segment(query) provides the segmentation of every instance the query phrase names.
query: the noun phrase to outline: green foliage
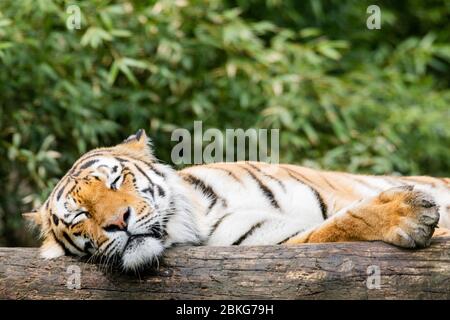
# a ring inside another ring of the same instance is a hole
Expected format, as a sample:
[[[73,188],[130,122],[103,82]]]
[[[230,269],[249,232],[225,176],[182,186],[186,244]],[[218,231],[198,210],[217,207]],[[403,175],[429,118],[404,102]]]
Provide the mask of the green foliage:
[[[366,25],[368,1],[225,0],[93,1],[20,0],[0,2],[0,170],[2,190],[0,197],[0,245],[14,245],[27,243],[20,228],[20,212],[38,204],[47,195],[57,180],[80,154],[96,146],[114,144],[139,128],[145,128],[153,139],[157,156],[170,164],[170,132],[177,127],[192,128],[194,120],[202,119],[204,128],[280,128],[281,161],[331,169],[380,174],[424,174],[450,176],[450,112],[450,39],[448,14],[450,5],[449,1],[386,1],[380,4],[382,15],[382,30],[367,30]],[[68,30],[66,6],[78,3],[82,13],[81,30]]]

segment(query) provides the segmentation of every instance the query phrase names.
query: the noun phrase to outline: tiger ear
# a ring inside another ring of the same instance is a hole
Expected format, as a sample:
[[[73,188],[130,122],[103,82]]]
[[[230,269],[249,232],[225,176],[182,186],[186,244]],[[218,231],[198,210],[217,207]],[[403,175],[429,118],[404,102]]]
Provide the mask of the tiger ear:
[[[32,224],[41,228],[41,235],[44,236],[44,241],[40,249],[40,254],[43,258],[47,259],[51,259],[56,258],[65,254],[64,248],[57,242],[55,238],[53,233],[45,231],[49,227],[43,224],[40,208],[38,210],[26,213],[22,213],[23,218]]]
[[[127,143],[144,145],[146,144],[150,141],[149,140],[146,134],[144,129],[139,129],[135,134],[131,135],[121,143],[124,144],[129,144]]]
[[[151,142],[149,138],[148,138],[144,129],[139,129],[136,133],[130,136],[121,143],[120,145],[132,150],[137,151],[144,152],[146,156],[149,156],[153,158],[152,151],[150,146]]]
[[[22,217],[27,221],[35,225],[42,225],[42,219],[39,210],[34,211],[25,213],[22,213]]]

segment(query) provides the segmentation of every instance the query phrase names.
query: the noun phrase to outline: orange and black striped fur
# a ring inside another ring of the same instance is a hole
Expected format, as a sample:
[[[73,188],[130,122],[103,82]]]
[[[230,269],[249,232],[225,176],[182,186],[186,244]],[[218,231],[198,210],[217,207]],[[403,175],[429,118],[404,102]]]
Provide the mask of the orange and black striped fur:
[[[326,242],[381,240],[401,247],[412,248],[428,246],[437,225],[450,228],[450,178],[370,176],[314,170],[294,165],[277,165],[254,162],[220,163],[189,167],[178,172],[156,161],[152,154],[145,133],[141,130],[117,146],[90,151],[80,158],[58,184],[40,209],[24,215],[40,225],[43,238],[42,255],[47,258],[54,258],[67,253],[80,256],[88,255],[99,258],[105,262],[117,262],[126,270],[140,268],[150,263],[170,247],[179,244],[210,245],[272,245]],[[444,229],[440,234],[448,234]]]

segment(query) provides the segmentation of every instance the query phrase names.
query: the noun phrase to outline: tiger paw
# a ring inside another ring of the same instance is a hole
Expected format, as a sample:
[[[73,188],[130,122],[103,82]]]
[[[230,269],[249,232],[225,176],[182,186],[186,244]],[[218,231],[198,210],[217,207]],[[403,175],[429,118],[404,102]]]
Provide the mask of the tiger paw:
[[[419,248],[429,246],[435,229],[439,220],[439,210],[433,198],[427,194],[419,191],[415,191],[413,186],[405,186],[393,188],[381,193],[377,198],[377,201],[385,211],[383,215],[384,219],[384,230],[382,238],[386,242],[405,248]]]

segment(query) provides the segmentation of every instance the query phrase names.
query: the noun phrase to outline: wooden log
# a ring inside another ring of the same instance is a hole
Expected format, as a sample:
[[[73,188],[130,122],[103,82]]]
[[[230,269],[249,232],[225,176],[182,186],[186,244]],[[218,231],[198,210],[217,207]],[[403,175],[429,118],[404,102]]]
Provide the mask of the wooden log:
[[[419,250],[403,250],[380,242],[315,244],[293,246],[227,247],[180,247],[169,250],[160,262],[159,268],[136,274],[126,275],[111,271],[102,270],[98,265],[89,264],[70,257],[65,257],[50,261],[46,261],[38,257],[38,250],[34,248],[0,248],[0,298],[7,299],[450,299],[450,238],[434,240],[430,248]]]

